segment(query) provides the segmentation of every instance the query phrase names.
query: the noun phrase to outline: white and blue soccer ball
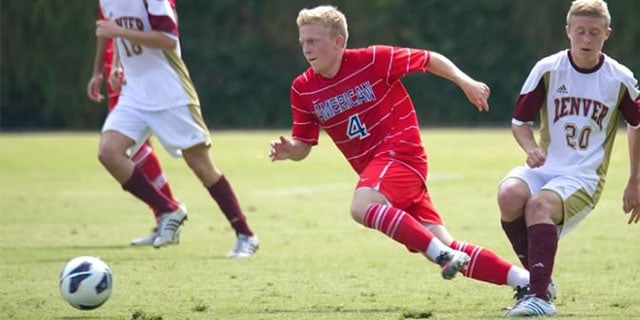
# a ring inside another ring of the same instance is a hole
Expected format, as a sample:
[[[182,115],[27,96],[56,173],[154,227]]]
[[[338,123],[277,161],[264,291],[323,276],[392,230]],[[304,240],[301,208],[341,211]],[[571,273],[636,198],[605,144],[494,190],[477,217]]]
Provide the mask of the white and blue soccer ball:
[[[112,272],[106,263],[96,257],[86,256],[81,256],[73,259],[66,263],[61,273],[60,277],[59,286],[62,297],[72,306],[78,309],[85,310],[91,310],[99,307],[107,301],[111,294],[113,286]]]

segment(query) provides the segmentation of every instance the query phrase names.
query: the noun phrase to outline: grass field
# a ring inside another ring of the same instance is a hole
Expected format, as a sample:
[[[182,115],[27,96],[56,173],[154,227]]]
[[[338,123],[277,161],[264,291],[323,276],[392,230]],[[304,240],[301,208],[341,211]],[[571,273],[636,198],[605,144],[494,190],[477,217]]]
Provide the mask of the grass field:
[[[287,131],[275,132],[214,132],[213,157],[232,183],[252,226],[263,242],[257,256],[248,260],[228,260],[224,256],[236,241],[226,220],[182,160],[170,159],[161,149],[159,153],[176,196],[188,205],[190,216],[184,227],[180,245],[159,249],[129,247],[129,239],[147,232],[152,225],[152,216],[148,208],[123,191],[98,163],[96,156],[98,134],[91,133],[0,134],[0,319],[368,319],[499,319],[503,314],[500,308],[512,305],[512,291],[507,287],[499,287],[460,277],[448,282],[441,279],[437,267],[375,231],[365,229],[351,220],[347,211],[356,177],[326,136],[303,163],[268,161],[268,141]],[[640,314],[640,225],[629,226],[621,210],[621,199],[629,168],[625,136],[620,134],[611,160],[609,179],[599,206],[576,231],[560,242],[554,280],[558,288],[558,319],[637,319]],[[434,129],[424,133],[424,141],[430,156],[430,191],[450,230],[460,239],[490,247],[510,261],[516,260],[500,227],[495,196],[497,183],[510,168],[523,162],[523,157],[507,129],[479,130]],[[97,255],[108,263],[114,274],[114,289],[109,302],[94,311],[78,311],[67,305],[58,292],[58,276],[65,261],[80,255]]]

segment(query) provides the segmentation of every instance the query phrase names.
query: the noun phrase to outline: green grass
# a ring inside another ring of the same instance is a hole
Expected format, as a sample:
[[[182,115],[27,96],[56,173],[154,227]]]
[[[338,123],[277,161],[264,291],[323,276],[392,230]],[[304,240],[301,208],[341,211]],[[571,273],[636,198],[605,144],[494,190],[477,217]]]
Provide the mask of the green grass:
[[[153,225],[149,209],[122,190],[96,160],[97,133],[1,134],[0,144],[0,319],[428,319],[500,319],[503,307],[511,305],[512,290],[459,277],[450,282],[440,279],[438,268],[375,231],[365,229],[351,220],[348,209],[356,176],[326,136],[305,161],[272,163],[267,159],[268,142],[282,132],[214,132],[212,155],[233,185],[252,226],[263,242],[258,254],[250,260],[228,260],[224,256],[234,243],[233,233],[221,213],[182,160],[170,159],[156,143],[175,194],[189,206],[190,217],[184,228],[181,245],[158,249],[129,247],[128,240],[146,232]],[[576,231],[560,242],[554,278],[559,290],[558,319],[631,319],[640,314],[639,225],[628,226],[621,210],[622,193],[629,169],[625,135],[620,134],[611,161],[609,179],[599,206]],[[496,186],[505,173],[524,159],[508,130],[459,130],[437,129],[424,132],[424,141],[430,156],[430,193],[451,231],[460,239],[490,247],[509,260],[516,261],[501,230],[495,198]],[[94,311],[77,311],[64,302],[58,292],[58,275],[66,260],[82,255],[98,255],[113,269],[115,285],[110,301]]]

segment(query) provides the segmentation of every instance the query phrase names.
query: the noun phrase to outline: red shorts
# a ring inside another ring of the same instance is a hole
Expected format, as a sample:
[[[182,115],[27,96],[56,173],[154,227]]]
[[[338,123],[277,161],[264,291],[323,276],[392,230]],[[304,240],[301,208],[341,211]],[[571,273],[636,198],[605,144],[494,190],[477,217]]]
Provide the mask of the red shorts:
[[[400,209],[408,213],[419,221],[434,224],[442,224],[442,219],[432,203],[426,184],[420,174],[406,165],[391,158],[382,158],[374,159],[365,169],[361,174],[356,188],[368,187],[376,190],[383,194],[393,207]]]

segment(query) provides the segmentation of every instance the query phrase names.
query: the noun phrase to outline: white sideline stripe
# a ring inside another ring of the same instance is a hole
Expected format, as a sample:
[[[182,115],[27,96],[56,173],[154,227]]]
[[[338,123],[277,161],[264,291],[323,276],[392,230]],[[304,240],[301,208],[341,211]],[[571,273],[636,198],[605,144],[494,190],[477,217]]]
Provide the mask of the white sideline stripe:
[[[252,192],[252,196],[261,197],[285,196],[298,195],[307,195],[321,193],[325,193],[347,191],[351,191],[355,186],[355,182],[353,183],[338,183],[319,185],[312,185],[283,188],[268,189],[256,190]],[[455,180],[460,179],[460,175],[455,173],[430,173],[428,177],[428,181],[438,181]]]

